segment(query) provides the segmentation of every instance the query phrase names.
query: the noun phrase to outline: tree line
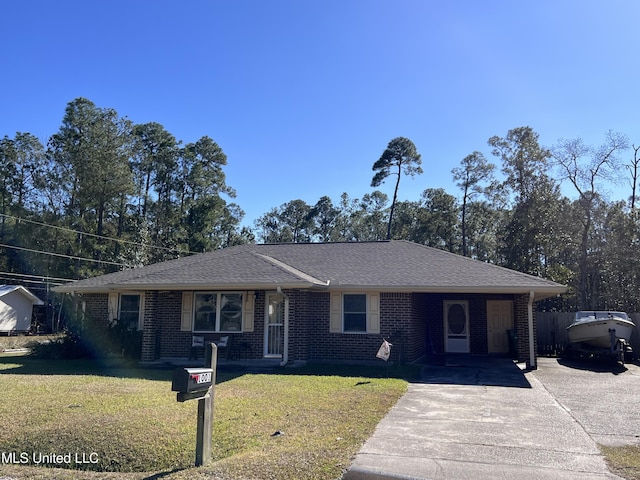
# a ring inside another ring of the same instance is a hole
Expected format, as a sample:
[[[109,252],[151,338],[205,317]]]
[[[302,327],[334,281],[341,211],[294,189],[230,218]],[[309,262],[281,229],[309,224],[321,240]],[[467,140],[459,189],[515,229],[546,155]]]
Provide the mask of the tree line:
[[[232,200],[236,192],[226,184],[223,168],[227,163],[226,155],[218,144],[206,136],[192,143],[183,143],[157,123],[135,124],[112,109],[99,107],[87,99],[79,98],[68,103],[59,130],[50,137],[45,145],[31,133],[17,132],[13,138],[6,136],[0,140],[0,268],[5,278],[11,273],[44,278],[77,279],[132,266],[137,266],[253,240],[250,231],[239,227],[244,213]]]
[[[495,163],[478,150],[470,153],[450,172],[458,190],[450,193],[441,188],[426,188],[417,200],[397,201],[402,175],[422,175],[421,156],[411,140],[401,137],[392,140],[373,166],[372,189],[389,179],[395,180],[392,198],[378,189],[355,199],[345,192],[336,200],[324,195],[313,205],[297,198],[271,209],[254,221],[253,228],[242,227],[243,211],[233,200],[236,192],[225,181],[224,167],[228,161],[221,147],[207,135],[192,143],[183,143],[157,123],[136,124],[109,108],[102,108],[82,97],[68,103],[59,129],[44,144],[32,134],[20,132],[0,139],[0,275],[5,283],[24,283],[26,287],[48,290],[49,285],[243,243],[261,242],[362,241],[404,239],[550,279],[570,286],[568,295],[545,302],[541,308],[565,310],[606,308],[639,311],[640,236],[636,200],[640,147],[631,146],[626,136],[608,131],[600,146],[585,145],[581,139],[561,139],[551,149],[541,146],[538,134],[529,127],[519,127],[487,140]],[[628,201],[609,201],[602,186],[617,181],[626,185]],[[560,184],[571,186],[572,199],[561,193]]]
[[[637,185],[640,147],[630,147],[626,136],[615,132],[607,132],[601,145],[589,146],[579,139],[562,139],[551,148],[542,147],[537,133],[531,127],[519,127],[508,131],[504,137],[495,136],[487,140],[497,164],[478,151],[471,152],[450,172],[458,190],[455,195],[440,188],[426,188],[418,200],[396,201],[399,178],[402,174],[421,175],[421,157],[410,140],[402,138],[393,139],[373,168],[372,186],[377,186],[389,176],[396,176],[394,195],[391,202],[385,193],[376,190],[359,198],[352,198],[344,192],[337,203],[325,195],[312,206],[298,199],[273,208],[255,221],[255,232],[259,240],[265,242],[360,241],[382,240],[386,238],[404,239],[545,278],[567,285],[570,290],[562,297],[541,302],[539,308],[551,310],[602,309],[640,311],[640,226],[637,209]],[[608,185],[628,189],[628,201],[610,201],[604,193]],[[562,194],[560,186],[564,182],[575,193],[574,200]]]

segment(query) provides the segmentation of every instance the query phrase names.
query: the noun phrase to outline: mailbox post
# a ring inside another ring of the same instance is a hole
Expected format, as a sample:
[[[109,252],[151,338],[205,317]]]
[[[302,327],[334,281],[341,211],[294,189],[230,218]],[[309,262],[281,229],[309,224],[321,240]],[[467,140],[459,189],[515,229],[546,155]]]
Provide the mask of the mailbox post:
[[[211,342],[211,363],[210,368],[181,368],[173,371],[172,390],[177,392],[177,401],[182,402],[194,399],[198,399],[195,466],[206,465],[210,463],[213,428],[213,417],[217,361],[217,346]]]

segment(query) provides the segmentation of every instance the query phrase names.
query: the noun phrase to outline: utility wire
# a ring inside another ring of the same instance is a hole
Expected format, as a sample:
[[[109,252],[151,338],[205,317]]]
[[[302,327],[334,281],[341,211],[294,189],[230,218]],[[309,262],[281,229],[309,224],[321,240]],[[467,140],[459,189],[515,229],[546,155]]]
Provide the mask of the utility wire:
[[[26,251],[40,254],[53,256],[66,258],[76,260],[87,261],[96,263],[100,263],[110,265],[120,266],[128,268],[132,268],[131,265],[115,262],[102,260],[93,259],[68,255],[49,252],[40,251],[32,249],[10,245],[0,243],[0,247],[9,248],[17,250]]]
[[[13,282],[26,283],[38,284],[39,285],[45,284],[57,286],[58,285],[62,285],[65,283],[59,282],[50,282],[31,280],[26,280],[24,279],[18,280],[14,278],[0,276],[0,280],[13,281]]]
[[[55,280],[66,282],[71,282],[76,280],[56,277],[53,277],[42,275],[25,274],[10,272],[0,272],[0,275],[8,275],[22,277],[38,279],[42,279],[42,281]]]
[[[21,218],[10,215],[0,213],[0,216],[7,218],[13,219],[18,222],[22,222],[34,224],[77,234],[90,237],[109,240],[131,245],[168,251],[191,255],[193,253],[187,250],[150,245],[127,240],[104,236],[63,227],[58,226]]]

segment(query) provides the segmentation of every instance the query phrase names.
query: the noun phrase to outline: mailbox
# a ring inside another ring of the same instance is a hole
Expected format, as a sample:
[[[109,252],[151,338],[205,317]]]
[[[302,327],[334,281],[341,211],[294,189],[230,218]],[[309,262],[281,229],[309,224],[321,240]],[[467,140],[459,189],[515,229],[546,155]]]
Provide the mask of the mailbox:
[[[203,392],[207,390],[212,386],[213,372],[212,368],[178,368],[173,371],[172,384],[172,390],[181,393]]]

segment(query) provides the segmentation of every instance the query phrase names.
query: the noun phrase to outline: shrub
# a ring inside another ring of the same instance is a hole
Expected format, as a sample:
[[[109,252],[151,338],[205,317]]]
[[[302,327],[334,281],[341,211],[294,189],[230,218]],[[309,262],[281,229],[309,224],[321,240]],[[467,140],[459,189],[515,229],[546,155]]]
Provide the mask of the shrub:
[[[137,328],[132,328],[128,325],[123,324],[117,320],[115,320],[108,328],[108,336],[110,340],[111,352],[124,356],[122,357],[139,359],[141,354],[142,336],[142,332],[138,331]]]
[[[75,317],[69,320],[62,336],[55,340],[48,342],[32,342],[29,346],[33,356],[44,359],[69,359],[92,358],[103,358],[110,355],[117,355],[127,358],[140,359],[142,337],[141,332],[122,324],[116,320],[106,328],[98,326],[95,322],[81,317]]]
[[[93,356],[86,347],[78,336],[69,331],[65,331],[62,336],[50,341],[46,342],[33,341],[26,346],[31,349],[31,354],[41,359],[48,359],[52,360],[65,359],[71,359],[88,358]]]

